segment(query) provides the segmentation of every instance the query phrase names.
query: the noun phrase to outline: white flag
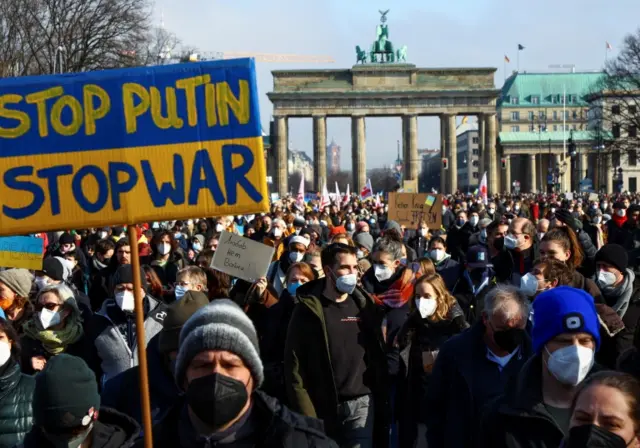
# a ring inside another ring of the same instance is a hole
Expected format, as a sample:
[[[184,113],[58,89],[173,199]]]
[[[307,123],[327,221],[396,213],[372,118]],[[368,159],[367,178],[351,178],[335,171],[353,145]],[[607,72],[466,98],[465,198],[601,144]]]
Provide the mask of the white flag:
[[[487,172],[484,172],[480,185],[479,191],[480,195],[482,198],[485,205],[487,205],[488,201],[487,184]]]
[[[343,202],[344,205],[348,204],[350,200],[350,186],[351,185],[347,184],[346,194],[345,194]]]
[[[323,189],[320,204],[320,209],[323,209],[331,204],[331,202],[330,198],[326,184],[326,180],[323,186],[323,187]]]
[[[337,181],[335,183],[335,203],[339,205],[341,201],[341,197],[342,197],[340,193]]]
[[[301,179],[298,193],[296,203],[297,206],[303,210],[304,210],[305,204],[304,199],[305,195],[304,190],[304,184],[305,180],[304,176],[304,172],[302,172],[301,175]]]

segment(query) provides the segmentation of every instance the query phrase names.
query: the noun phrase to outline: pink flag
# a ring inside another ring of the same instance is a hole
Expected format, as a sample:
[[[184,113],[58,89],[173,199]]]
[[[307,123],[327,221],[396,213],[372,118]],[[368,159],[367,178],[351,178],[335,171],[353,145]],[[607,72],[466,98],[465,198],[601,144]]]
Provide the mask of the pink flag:
[[[479,191],[480,195],[482,198],[485,205],[488,203],[487,181],[487,175],[486,171],[483,175],[480,185]]]
[[[347,186],[346,193],[343,200],[343,204],[345,205],[349,203],[350,199],[350,186],[348,183]]]
[[[305,204],[304,199],[305,195],[304,190],[304,183],[305,181],[304,176],[304,172],[302,172],[301,175],[301,179],[298,193],[296,203],[297,206],[303,210],[304,210]]]
[[[370,179],[369,179],[361,191],[360,194],[362,200],[373,197],[373,191],[372,191]]]

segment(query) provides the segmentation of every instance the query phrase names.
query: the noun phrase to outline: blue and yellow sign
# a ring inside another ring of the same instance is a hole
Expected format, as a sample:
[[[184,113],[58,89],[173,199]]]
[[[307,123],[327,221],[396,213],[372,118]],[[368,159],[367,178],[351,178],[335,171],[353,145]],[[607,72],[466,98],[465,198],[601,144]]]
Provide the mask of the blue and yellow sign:
[[[21,268],[33,270],[42,270],[44,240],[42,238],[17,236],[19,237],[4,237],[0,238],[0,267],[11,268]]]
[[[269,207],[254,64],[251,58],[106,71],[0,80],[0,235],[33,233],[47,230],[94,227],[118,223],[131,223],[205,216],[246,214],[267,211]]]

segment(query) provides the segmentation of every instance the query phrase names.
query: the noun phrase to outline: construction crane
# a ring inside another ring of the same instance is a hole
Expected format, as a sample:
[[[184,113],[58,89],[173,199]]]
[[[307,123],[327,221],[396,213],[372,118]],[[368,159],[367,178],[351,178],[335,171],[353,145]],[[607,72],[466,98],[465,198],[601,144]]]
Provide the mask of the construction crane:
[[[335,63],[334,58],[329,56],[307,55],[286,54],[264,53],[240,52],[202,52],[189,54],[188,61],[193,62],[211,60],[221,60],[253,57],[257,62],[272,63],[315,63],[319,64],[326,63]]]

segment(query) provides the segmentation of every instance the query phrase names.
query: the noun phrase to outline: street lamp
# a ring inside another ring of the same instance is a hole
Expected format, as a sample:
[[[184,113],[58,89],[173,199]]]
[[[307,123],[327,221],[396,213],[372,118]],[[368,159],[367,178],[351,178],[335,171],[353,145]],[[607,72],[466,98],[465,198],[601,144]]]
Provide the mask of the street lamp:
[[[613,178],[617,185],[617,190],[622,193],[624,183],[623,176],[623,168],[621,167],[614,167],[613,170]]]

